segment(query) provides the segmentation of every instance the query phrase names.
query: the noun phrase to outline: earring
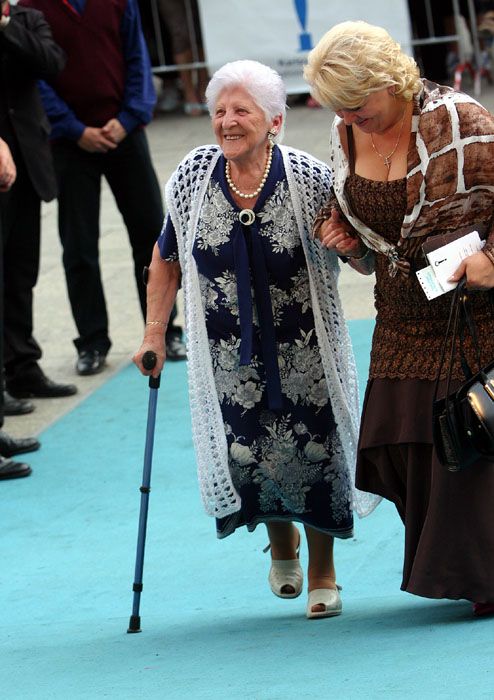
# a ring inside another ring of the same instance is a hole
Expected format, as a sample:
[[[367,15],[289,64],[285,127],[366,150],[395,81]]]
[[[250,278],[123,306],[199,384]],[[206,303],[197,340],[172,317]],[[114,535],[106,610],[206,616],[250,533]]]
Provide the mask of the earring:
[[[277,134],[277,132],[273,130],[269,130],[268,133],[268,139],[271,145],[274,145],[274,139]]]

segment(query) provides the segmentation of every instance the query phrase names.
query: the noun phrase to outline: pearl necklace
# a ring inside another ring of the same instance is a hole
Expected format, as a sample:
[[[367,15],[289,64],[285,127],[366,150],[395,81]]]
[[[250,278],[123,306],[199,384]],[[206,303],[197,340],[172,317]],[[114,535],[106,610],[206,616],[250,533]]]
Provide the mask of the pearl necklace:
[[[374,150],[377,155],[384,161],[384,165],[387,167],[388,173],[388,178],[392,162],[392,158],[397,149],[402,135],[406,111],[405,107],[401,121],[401,125],[398,137],[394,147],[391,152],[387,155],[382,154],[377,148],[374,142],[373,135],[372,133],[370,134],[371,138],[371,143]]]
[[[225,169],[225,174],[226,180],[231,190],[238,196],[242,198],[254,198],[258,196],[262,189],[268,177],[272,160],[272,153],[273,147],[271,143],[269,145],[269,151],[266,164],[262,178],[256,190],[251,193],[243,193],[236,187],[231,179],[230,170],[230,163],[227,159]]]

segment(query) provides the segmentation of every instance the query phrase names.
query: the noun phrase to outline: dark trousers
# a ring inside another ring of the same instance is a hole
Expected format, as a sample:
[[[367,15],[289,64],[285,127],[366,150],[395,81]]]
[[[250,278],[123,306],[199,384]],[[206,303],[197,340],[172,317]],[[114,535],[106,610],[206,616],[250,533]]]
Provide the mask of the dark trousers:
[[[17,180],[9,192],[1,195],[1,207],[4,272],[3,292],[4,314],[3,318],[4,360],[5,373],[7,380],[12,379],[17,376],[41,371],[37,363],[41,356],[41,349],[33,336],[33,290],[37,282],[40,262],[40,199],[33,186],[21,159],[17,161]]]
[[[126,226],[133,256],[135,277],[140,306],[144,317],[146,310],[146,294],[143,282],[143,269],[151,260],[152,250],[161,230],[163,218],[163,207],[159,183],[151,161],[146,135],[143,129],[138,129],[125,138],[116,149],[105,154],[87,153],[74,143],[62,140],[54,143],[53,151],[59,187],[59,230],[63,251],[63,260],[70,303],[79,336],[73,341],[78,351],[95,350],[106,353],[111,345],[109,334],[107,308],[102,284],[99,256],[101,177],[106,178]]]
[[[6,193],[0,193],[0,369],[3,368],[3,349],[4,345],[3,334],[3,281],[3,220],[4,198]],[[0,397],[0,429],[3,425],[4,421],[4,403],[3,386],[1,386]]]

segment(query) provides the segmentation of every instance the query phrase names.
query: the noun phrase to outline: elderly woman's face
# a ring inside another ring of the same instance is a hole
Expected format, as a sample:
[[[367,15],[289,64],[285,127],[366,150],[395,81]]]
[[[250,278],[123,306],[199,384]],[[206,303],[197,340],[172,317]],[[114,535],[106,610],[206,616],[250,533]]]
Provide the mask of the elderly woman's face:
[[[239,86],[237,87],[227,88],[220,93],[212,117],[212,123],[216,139],[226,158],[232,160],[246,158],[254,158],[258,155],[264,157],[264,151],[267,141],[268,130],[278,121],[282,121],[278,118],[268,122],[263,111],[256,103],[246,90]]]
[[[394,124],[399,115],[403,113],[403,103],[395,98],[388,88],[372,93],[369,96],[361,106],[355,109],[345,109],[337,110],[336,113],[344,122],[348,126],[354,124],[366,133],[378,133],[384,131]]]

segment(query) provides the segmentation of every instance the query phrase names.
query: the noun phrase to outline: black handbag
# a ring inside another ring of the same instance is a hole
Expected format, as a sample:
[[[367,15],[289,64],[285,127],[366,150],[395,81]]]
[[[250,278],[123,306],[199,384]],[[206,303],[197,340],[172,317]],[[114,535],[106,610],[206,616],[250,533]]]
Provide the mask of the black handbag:
[[[494,360],[482,369],[480,365],[480,349],[475,322],[469,310],[468,293],[463,279],[454,291],[435,387],[433,406],[433,441],[439,461],[450,471],[457,472],[467,467],[480,458],[494,458]],[[461,363],[466,379],[459,389],[451,393],[450,388],[452,372],[457,344],[459,346]],[[470,333],[476,353],[478,370],[474,375],[470,369],[463,351],[463,340],[465,329]],[[450,348],[445,397],[437,400],[441,371],[444,365],[448,343]]]

